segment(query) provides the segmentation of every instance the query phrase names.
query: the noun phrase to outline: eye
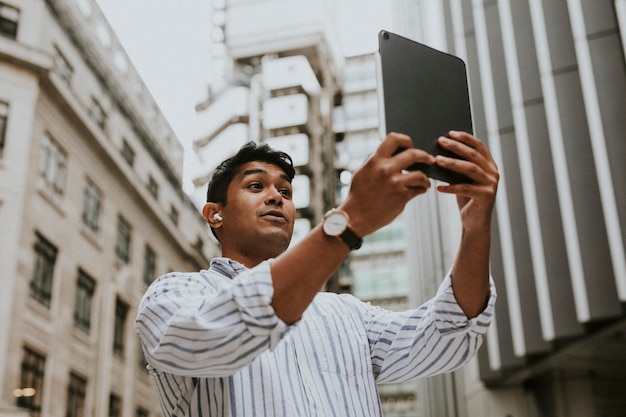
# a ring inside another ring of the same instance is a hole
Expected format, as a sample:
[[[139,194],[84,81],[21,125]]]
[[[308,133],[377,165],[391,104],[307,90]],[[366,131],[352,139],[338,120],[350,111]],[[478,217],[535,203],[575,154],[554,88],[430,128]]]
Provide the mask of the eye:
[[[282,188],[278,191],[280,191],[280,193],[286,197],[287,197],[291,198],[292,194],[292,192],[290,188]]]
[[[263,189],[263,185],[259,182],[253,182],[248,185],[248,188],[255,190],[261,190]]]

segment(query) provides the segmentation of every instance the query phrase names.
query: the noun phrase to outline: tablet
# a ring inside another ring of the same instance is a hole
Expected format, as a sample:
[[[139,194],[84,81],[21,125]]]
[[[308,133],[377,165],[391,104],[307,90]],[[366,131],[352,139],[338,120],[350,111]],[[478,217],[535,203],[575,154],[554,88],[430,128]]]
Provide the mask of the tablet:
[[[380,129],[383,137],[391,132],[404,133],[411,137],[415,148],[422,149],[434,155],[458,156],[444,150],[436,144],[438,137],[447,135],[450,130],[459,130],[473,133],[469,93],[465,63],[459,58],[382,29],[379,34],[379,49],[377,53],[379,105],[380,109]],[[472,182],[467,176],[433,165],[417,164],[409,168],[424,171],[429,177],[451,183]]]

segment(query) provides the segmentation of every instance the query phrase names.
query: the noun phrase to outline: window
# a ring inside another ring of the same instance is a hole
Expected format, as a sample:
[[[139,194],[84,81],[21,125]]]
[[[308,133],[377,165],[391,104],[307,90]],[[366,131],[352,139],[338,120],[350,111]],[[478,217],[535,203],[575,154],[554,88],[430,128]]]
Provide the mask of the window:
[[[57,254],[57,249],[37,232],[36,237],[36,241],[34,245],[35,259],[33,271],[29,287],[30,289],[30,296],[38,301],[47,307],[50,307],[52,287],[54,267]]]
[[[6,128],[8,116],[8,110],[9,108],[8,103],[2,102],[0,100],[0,155],[1,157],[4,148],[5,142]]]
[[[149,413],[147,412],[149,411],[142,407],[138,407],[136,410],[136,417],[148,417]]]
[[[179,215],[179,213],[177,209],[172,205],[170,209],[170,216],[169,216],[172,222],[176,225],[178,225]]]
[[[78,272],[75,300],[74,317],[74,325],[89,335],[91,324],[92,303],[95,290],[95,280],[92,278],[81,269]]]
[[[8,36],[12,38],[16,38],[17,32],[18,22],[20,10],[0,2],[0,33],[4,35]]]
[[[72,372],[70,375],[70,379],[68,387],[66,417],[83,417],[85,414],[85,401],[87,380],[84,378]]]
[[[144,283],[150,284],[155,277],[156,265],[156,254],[152,248],[148,245],[145,246],[144,265]]]
[[[41,409],[44,377],[45,361],[44,356],[26,347],[25,346],[21,367],[21,371],[20,388],[14,391],[17,401],[17,406],[25,408],[29,410],[32,417],[41,417]]]
[[[128,263],[130,259],[130,250],[131,230],[130,226],[126,220],[122,216],[118,216],[117,234],[116,247],[116,254],[119,260],[125,263]]]
[[[69,62],[66,58],[57,47],[55,47],[54,66],[55,71],[69,86],[73,73],[73,69]]]
[[[99,223],[101,203],[101,192],[97,186],[87,177],[84,192],[84,203],[82,220],[85,226],[94,233],[98,233],[99,229]]]
[[[120,417],[121,415],[121,399],[118,395],[111,393],[109,399],[109,410],[108,417]]]
[[[131,146],[130,146],[126,140],[123,140],[122,149],[121,148],[121,153],[123,157],[131,167],[133,166],[135,157],[135,152]]]
[[[127,315],[129,308],[128,304],[127,304],[118,298],[116,300],[115,317],[113,349],[114,353],[119,355],[123,355],[124,345],[124,341],[125,327]]]
[[[90,116],[98,125],[102,130],[105,126],[106,120],[106,115],[102,107],[98,101],[93,97],[88,110]]]
[[[148,190],[153,197],[156,198],[158,197],[158,192],[159,188],[158,184],[154,178],[150,175],[149,174],[148,182],[147,186]]]
[[[67,157],[65,151],[54,141],[46,134],[42,140],[42,150],[40,160],[40,176],[42,177],[45,187],[53,197],[60,199],[63,194],[65,185]]]

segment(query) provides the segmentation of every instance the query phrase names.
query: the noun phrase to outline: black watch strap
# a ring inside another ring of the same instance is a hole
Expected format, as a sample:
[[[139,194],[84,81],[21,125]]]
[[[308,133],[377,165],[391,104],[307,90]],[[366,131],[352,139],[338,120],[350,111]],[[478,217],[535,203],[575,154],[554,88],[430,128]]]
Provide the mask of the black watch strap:
[[[339,235],[340,239],[345,243],[346,243],[351,250],[355,250],[359,249],[362,245],[363,239],[358,236],[348,227]]]

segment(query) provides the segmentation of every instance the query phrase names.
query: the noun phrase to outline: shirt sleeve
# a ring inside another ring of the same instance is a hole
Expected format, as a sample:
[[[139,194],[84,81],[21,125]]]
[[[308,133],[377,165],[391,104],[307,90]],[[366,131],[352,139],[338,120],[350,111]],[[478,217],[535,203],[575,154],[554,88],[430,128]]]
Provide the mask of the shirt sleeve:
[[[456,301],[452,287],[450,274],[442,282],[435,296],[417,309],[399,313],[369,306],[366,315],[366,325],[371,351],[373,368],[377,382],[381,383],[400,382],[454,371],[468,362],[475,355],[482,343],[492,319],[495,306],[496,295],[494,282],[490,277],[490,294],[486,308],[476,318],[468,319]]]
[[[269,262],[265,262],[240,274],[231,280],[223,277],[206,276],[211,272],[189,273],[172,273],[159,278],[153,283],[140,303],[135,329],[140,338],[146,359],[150,365],[165,372],[194,377],[214,377],[231,375],[254,360],[260,354],[275,347],[290,328],[279,319],[270,305],[273,293]]]

